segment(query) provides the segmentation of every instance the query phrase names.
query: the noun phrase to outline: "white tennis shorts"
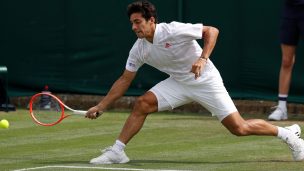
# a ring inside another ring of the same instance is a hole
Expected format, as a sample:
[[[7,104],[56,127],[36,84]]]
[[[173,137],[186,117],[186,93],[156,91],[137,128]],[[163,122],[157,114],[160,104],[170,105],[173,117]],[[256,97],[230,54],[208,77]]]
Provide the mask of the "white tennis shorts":
[[[170,77],[165,80],[160,82],[149,90],[156,95],[158,102],[158,111],[172,110],[173,109],[180,106],[194,101],[200,104],[209,111],[221,121],[227,116],[232,113],[237,111],[237,110],[232,100],[223,84],[222,79],[210,79],[207,83],[195,85],[186,85],[176,81]]]

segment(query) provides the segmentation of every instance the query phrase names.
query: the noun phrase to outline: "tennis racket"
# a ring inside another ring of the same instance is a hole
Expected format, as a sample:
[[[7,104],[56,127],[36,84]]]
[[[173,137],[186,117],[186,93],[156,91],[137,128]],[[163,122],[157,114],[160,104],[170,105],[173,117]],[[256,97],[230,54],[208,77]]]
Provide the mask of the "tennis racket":
[[[38,93],[32,96],[32,97],[29,104],[30,114],[33,120],[38,124],[44,126],[53,126],[59,123],[64,119],[73,114],[80,115],[85,115],[87,111],[79,110],[75,110],[69,107],[62,102],[59,98],[54,95],[50,93],[46,93],[42,92],[43,93]],[[97,117],[101,115],[98,113],[96,113]],[[69,111],[65,111],[66,108]]]

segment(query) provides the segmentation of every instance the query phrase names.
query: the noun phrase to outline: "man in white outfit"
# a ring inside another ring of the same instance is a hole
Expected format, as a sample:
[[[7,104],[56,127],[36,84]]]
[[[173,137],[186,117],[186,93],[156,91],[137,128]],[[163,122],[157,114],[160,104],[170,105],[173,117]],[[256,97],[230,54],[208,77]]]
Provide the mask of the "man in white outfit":
[[[188,24],[176,22],[166,23],[157,23],[156,9],[150,2],[145,0],[131,3],[128,7],[128,14],[133,30],[138,38],[130,51],[125,70],[122,75],[113,85],[107,95],[103,98],[99,104],[89,109],[86,115],[87,118],[96,119],[96,113],[101,113],[114,101],[123,95],[130,85],[140,67],[146,63],[169,75],[169,78],[162,81],[138,98],[131,113],[114,145],[109,147],[104,150],[102,155],[92,159],[89,163],[99,164],[128,163],[129,159],[124,151],[126,144],[140,131],[147,116],[152,113],[165,110],[172,109],[193,101],[197,102],[207,109],[233,134],[238,136],[255,135],[262,135],[277,136],[290,146],[294,160],[299,161],[304,160],[304,141],[300,138],[301,130],[297,124],[284,128],[275,126],[261,119],[256,119],[244,120],[239,113],[225,88],[221,77],[218,71],[209,58],[214,47],[219,33],[218,29],[200,24]],[[195,39],[203,39],[204,43],[203,50]]]

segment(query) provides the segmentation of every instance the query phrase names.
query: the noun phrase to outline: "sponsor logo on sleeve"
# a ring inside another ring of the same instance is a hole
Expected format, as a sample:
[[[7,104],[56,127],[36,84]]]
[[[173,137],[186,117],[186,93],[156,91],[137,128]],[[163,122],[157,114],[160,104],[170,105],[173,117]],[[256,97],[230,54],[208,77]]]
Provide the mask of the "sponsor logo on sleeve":
[[[129,61],[128,65],[133,68],[135,68],[136,65],[130,62]]]

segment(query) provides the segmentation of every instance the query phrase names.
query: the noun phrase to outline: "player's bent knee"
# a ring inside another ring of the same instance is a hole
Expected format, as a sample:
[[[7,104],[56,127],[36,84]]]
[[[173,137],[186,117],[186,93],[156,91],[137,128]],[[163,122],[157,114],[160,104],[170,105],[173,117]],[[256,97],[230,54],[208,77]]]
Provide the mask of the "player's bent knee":
[[[135,103],[134,108],[135,111],[140,111],[140,113],[144,114],[148,114],[152,112],[156,112],[154,111],[155,105],[154,107],[153,103],[151,103],[149,99],[144,97],[145,96],[141,96],[139,97],[138,97]]]
[[[145,99],[143,99],[145,98],[141,96],[137,98],[135,102],[135,107],[138,108],[144,108],[148,106],[148,105]]]

